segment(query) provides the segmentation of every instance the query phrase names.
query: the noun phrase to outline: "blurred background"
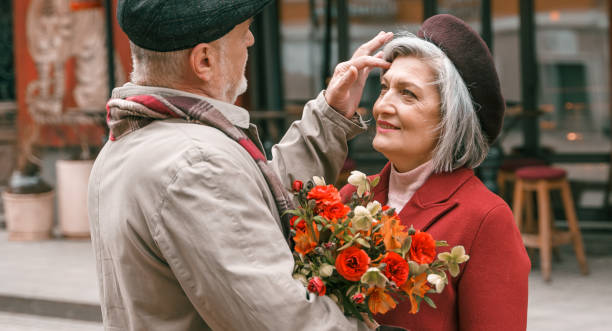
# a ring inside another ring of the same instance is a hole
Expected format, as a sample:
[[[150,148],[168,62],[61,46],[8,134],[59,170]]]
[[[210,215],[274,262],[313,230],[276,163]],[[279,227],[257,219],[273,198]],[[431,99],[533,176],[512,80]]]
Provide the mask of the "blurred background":
[[[569,184],[571,203],[567,205],[556,190],[551,190],[551,204],[547,207],[528,195],[520,200],[529,214],[520,216],[532,223],[542,221],[535,210],[552,209],[552,233],[568,231],[568,207],[573,205],[590,273],[583,276],[572,245],[561,245],[553,253],[551,281],[541,271],[539,250],[530,249],[533,269],[530,279],[528,330],[608,330],[612,322],[612,214],[610,193],[612,189],[610,80],[612,73],[610,54],[612,9],[611,0],[278,0],[257,16],[252,27],[256,42],[249,50],[248,76],[249,90],[236,102],[250,110],[251,121],[259,125],[266,150],[279,140],[292,121],[300,117],[303,105],[324,88],[336,64],[349,58],[355,48],[382,30],[416,32],[423,19],[441,12],[459,16],[479,32],[493,53],[507,107],[502,134],[476,173],[490,189],[501,194],[512,206],[517,169],[531,165],[545,165],[562,169]],[[0,0],[0,237],[0,330],[102,330],[94,257],[90,245],[85,203],[87,179],[96,154],[107,138],[105,103],[112,88],[127,82],[131,68],[128,40],[115,21],[116,0]],[[339,184],[352,169],[374,174],[384,166],[385,158],[371,148],[373,130],[350,141],[350,151]],[[359,111],[367,120],[379,91],[379,72],[373,71],[369,77]],[[539,234],[526,228],[526,236]]]

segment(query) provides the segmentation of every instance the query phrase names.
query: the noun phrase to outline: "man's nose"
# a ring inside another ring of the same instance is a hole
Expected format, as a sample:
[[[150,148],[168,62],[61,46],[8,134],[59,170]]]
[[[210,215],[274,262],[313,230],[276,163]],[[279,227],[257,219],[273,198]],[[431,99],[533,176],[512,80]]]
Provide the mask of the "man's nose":
[[[255,41],[254,36],[251,30],[249,28],[247,38],[247,47],[249,47],[253,45]]]

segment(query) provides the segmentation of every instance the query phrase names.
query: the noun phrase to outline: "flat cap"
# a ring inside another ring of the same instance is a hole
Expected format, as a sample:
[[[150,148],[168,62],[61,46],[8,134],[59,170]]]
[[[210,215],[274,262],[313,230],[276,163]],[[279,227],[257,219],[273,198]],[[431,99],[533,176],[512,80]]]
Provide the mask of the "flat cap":
[[[445,14],[439,14],[431,17],[424,22],[418,32],[418,37],[430,41],[439,47],[447,56],[458,70],[472,97],[480,124],[490,144],[494,142],[502,128],[505,103],[501,92],[499,80],[491,54],[486,44],[476,32],[463,21],[451,15]]]
[[[256,15],[273,0],[129,0],[119,0],[117,8],[117,19],[120,26],[132,42],[141,47],[149,50],[165,52],[190,48],[200,43],[211,42],[220,38],[229,32],[237,25]]]

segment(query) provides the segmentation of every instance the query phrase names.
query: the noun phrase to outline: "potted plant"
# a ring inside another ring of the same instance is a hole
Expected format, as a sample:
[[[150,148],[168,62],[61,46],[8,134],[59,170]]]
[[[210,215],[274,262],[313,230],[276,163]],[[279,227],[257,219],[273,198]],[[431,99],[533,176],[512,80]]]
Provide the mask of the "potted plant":
[[[38,137],[38,125],[34,123],[20,144],[16,170],[12,173],[7,189],[2,194],[7,229],[9,240],[40,240],[50,238],[52,234],[54,210],[54,189],[40,177],[40,159],[33,153],[34,143]]]
[[[90,229],[88,220],[87,203],[87,192],[89,177],[94,161],[96,153],[92,153],[91,148],[92,148],[83,134],[79,134],[81,142],[80,154],[69,159],[61,160],[56,161],[57,198],[58,210],[58,221],[60,232],[64,237],[73,238],[90,238]]]

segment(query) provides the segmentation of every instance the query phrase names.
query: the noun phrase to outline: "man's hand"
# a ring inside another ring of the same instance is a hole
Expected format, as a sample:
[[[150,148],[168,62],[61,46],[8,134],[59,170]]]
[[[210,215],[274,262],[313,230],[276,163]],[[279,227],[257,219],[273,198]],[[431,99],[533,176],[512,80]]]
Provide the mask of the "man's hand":
[[[392,39],[394,33],[381,31],[377,36],[360,46],[355,52],[350,60],[338,64],[328,85],[325,95],[325,99],[330,106],[348,118],[351,118],[357,109],[362,95],[364,86],[369,73],[373,68],[378,67],[385,69],[390,68],[390,63],[382,59],[382,52],[378,52],[375,56],[370,56],[373,52]]]

